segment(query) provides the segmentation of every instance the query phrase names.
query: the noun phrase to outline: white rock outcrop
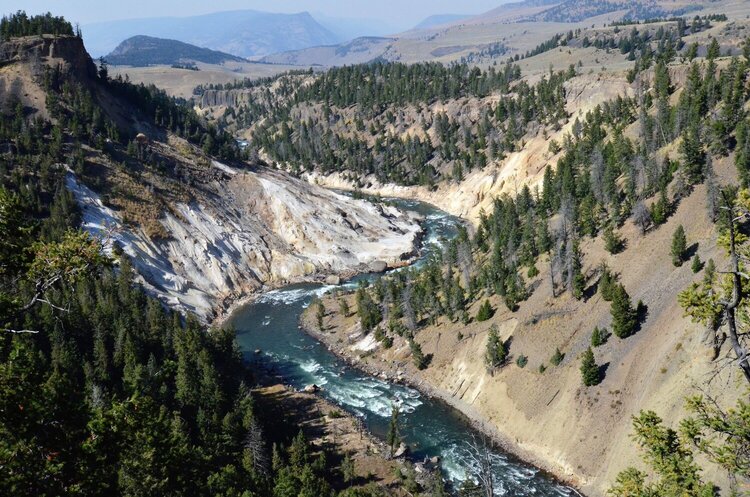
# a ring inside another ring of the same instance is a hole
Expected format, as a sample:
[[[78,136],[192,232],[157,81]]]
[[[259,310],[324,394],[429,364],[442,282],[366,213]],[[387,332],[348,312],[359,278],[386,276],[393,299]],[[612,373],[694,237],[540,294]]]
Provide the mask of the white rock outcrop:
[[[333,192],[272,170],[240,171],[219,163],[213,164],[228,177],[204,188],[200,200],[175,205],[160,220],[169,236],[163,241],[152,241],[140,228],[125,225],[118,213],[105,206],[97,194],[78,181],[71,172],[66,182],[83,210],[83,228],[94,234],[108,238],[110,245],[116,242],[131,259],[145,287],[173,307],[192,312],[209,321],[228,303],[268,286],[306,280],[316,276],[340,276],[366,270],[375,260],[394,264],[413,252],[421,228],[414,215]]]

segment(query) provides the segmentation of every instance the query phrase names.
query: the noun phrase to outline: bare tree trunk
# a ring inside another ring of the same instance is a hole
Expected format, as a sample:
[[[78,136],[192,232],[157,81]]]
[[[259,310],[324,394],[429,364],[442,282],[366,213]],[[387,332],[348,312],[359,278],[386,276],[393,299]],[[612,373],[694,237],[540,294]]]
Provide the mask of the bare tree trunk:
[[[743,294],[741,276],[738,257],[736,252],[735,241],[735,225],[734,210],[730,201],[727,199],[729,218],[730,252],[731,273],[733,280],[732,298],[729,302],[725,302],[725,308],[724,310],[729,330],[729,339],[738,361],[739,366],[742,370],[747,381],[750,383],[750,364],[748,360],[750,352],[743,347],[739,340],[736,321],[736,310],[743,299]]]
[[[471,284],[471,272],[473,264],[470,242],[464,242],[459,247],[458,253],[459,265],[462,273],[464,286],[470,292],[472,291]]]
[[[405,320],[406,327],[413,332],[416,328],[417,323],[411,300],[412,298],[412,287],[411,276],[408,275],[402,295],[402,308]]]
[[[478,472],[475,476],[479,480],[479,484],[485,497],[494,497],[494,479],[491,456],[485,436],[481,434],[481,441],[478,442],[475,436],[472,436],[472,442],[469,443],[470,449],[470,457],[474,462],[478,468]]]
[[[553,298],[557,297],[556,293],[555,280],[555,259],[556,257],[553,251],[551,250],[549,255],[550,261],[550,278],[551,290]]]
[[[249,450],[251,454],[253,468],[255,472],[264,477],[268,477],[270,466],[263,436],[262,431],[258,423],[253,419],[249,428],[245,443],[245,448]]]

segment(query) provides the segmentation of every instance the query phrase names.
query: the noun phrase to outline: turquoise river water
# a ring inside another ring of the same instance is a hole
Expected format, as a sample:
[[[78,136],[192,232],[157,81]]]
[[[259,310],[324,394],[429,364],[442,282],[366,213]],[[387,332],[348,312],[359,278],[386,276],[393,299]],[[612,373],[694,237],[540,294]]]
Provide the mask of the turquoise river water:
[[[444,476],[455,485],[473,474],[469,443],[474,432],[463,415],[444,403],[424,396],[412,388],[390,383],[348,366],[314,338],[298,328],[300,315],[313,299],[337,287],[319,284],[299,284],[267,292],[253,302],[239,308],[227,320],[237,331],[239,343],[248,361],[260,362],[263,368],[271,368],[289,385],[299,389],[313,383],[322,387],[321,395],[360,418],[368,430],[381,439],[385,438],[394,401],[400,405],[402,423],[401,432],[415,460],[439,455]],[[578,495],[576,491],[555,481],[548,475],[499,449],[492,448],[492,456],[496,495],[509,496],[565,496]],[[436,250],[440,250],[443,242],[456,234],[457,219],[429,205],[414,201],[392,200],[399,208],[419,212],[424,218],[425,235],[417,265]],[[359,279],[378,277],[374,275],[362,275],[339,286],[345,288],[355,288]],[[260,355],[255,354],[256,349],[262,351]]]

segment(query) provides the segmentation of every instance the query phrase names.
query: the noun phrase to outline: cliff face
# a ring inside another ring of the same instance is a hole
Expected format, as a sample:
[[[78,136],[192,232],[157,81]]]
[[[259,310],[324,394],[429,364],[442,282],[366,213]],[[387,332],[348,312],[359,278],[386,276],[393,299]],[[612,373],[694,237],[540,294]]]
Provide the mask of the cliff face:
[[[207,90],[200,96],[199,107],[201,108],[220,107],[237,107],[251,102],[251,95],[247,91],[239,90]]]
[[[82,40],[76,37],[68,36],[58,36],[45,35],[16,38],[0,43],[0,65],[4,66],[13,63],[29,63],[38,61],[50,64],[62,64],[62,68],[66,74],[74,75],[78,78],[85,77],[94,77],[96,73],[96,68],[93,62],[86,52]]]
[[[96,76],[96,66],[86,52],[82,40],[71,36],[56,37],[49,35],[18,38],[0,43],[0,111],[5,113],[12,111],[11,106],[20,103],[26,109],[46,119],[50,117],[47,111],[44,92],[40,87],[45,68],[59,68],[64,77],[83,83]]]
[[[153,124],[145,114],[111,92],[95,78],[97,70],[79,38],[40,36],[14,39],[0,45],[0,98],[11,115],[20,101],[26,116],[51,119],[46,106],[47,96],[42,80],[46,68],[59,69],[61,80],[81,84],[105,117],[114,120],[120,128],[144,133],[136,152],[108,139],[105,153],[94,141],[81,144],[82,165],[66,176],[66,185],[83,209],[83,227],[128,254],[145,287],[176,309],[194,312],[208,322],[230,303],[262,288],[332,275],[345,276],[366,269],[374,262],[395,264],[412,253],[420,228],[415,218],[389,207],[384,207],[334,193],[263,166],[236,161],[230,166],[211,159],[201,148]],[[69,153],[74,139],[65,135],[63,148]]]
[[[158,219],[163,231],[158,239],[149,236],[143,226],[123,222],[122,214],[105,205],[97,194],[78,181],[72,174],[68,176],[68,186],[84,210],[84,228],[117,244],[131,259],[145,286],[173,307],[195,313],[206,320],[211,320],[228,304],[263,288],[330,275],[346,276],[366,269],[377,260],[393,265],[412,252],[420,229],[415,219],[390,207],[383,207],[337,194],[270,170],[240,171],[214,161],[213,166],[219,178],[192,188],[192,201],[173,203]]]

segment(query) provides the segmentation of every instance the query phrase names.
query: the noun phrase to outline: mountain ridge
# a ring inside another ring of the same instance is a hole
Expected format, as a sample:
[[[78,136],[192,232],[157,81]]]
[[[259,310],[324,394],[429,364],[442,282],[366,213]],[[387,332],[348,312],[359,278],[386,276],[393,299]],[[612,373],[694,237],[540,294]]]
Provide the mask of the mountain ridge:
[[[136,35],[144,35],[172,39],[197,46],[221,51],[244,58],[265,55],[276,52],[341,42],[339,38],[319,23],[307,12],[291,14],[279,14],[253,10],[233,10],[194,16],[146,18],[111,21],[83,25],[83,35],[88,51],[95,57],[109,53],[123,40]]]
[[[246,62],[244,58],[170,39],[152,37],[144,35],[137,35],[123,41],[111,52],[104,57],[108,63],[116,65],[143,66],[165,64],[170,65],[188,62],[200,62],[208,64],[220,64],[226,62]]]

